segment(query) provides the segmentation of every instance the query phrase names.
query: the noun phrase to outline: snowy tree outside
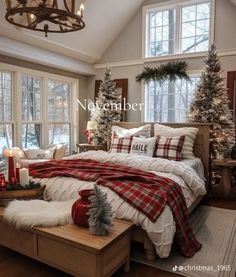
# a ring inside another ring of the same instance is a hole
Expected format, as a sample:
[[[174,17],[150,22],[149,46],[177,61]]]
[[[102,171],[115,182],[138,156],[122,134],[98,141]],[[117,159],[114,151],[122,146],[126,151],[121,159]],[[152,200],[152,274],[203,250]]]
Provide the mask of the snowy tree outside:
[[[195,90],[199,77],[195,76],[196,77],[190,77],[190,81],[182,80],[179,79],[174,82],[168,81],[161,83],[157,81],[152,81],[146,84],[145,95],[145,121],[150,122],[185,122],[190,103],[194,94]]]
[[[21,111],[21,118],[13,118],[14,101],[13,100],[14,93],[13,88],[14,79],[12,73],[6,72],[0,72],[0,169],[4,167],[5,162],[2,156],[2,152],[4,148],[11,148],[16,145],[14,133],[13,132],[15,121],[21,122],[21,127],[20,131],[21,137],[21,146],[23,149],[28,148],[38,148],[43,146],[43,136],[48,135],[48,144],[55,144],[62,143],[68,146],[68,155],[71,144],[71,84],[49,79],[47,83],[48,89],[46,93],[43,93],[41,77],[31,76],[24,74],[21,77],[21,90],[22,94],[20,107]],[[42,130],[44,113],[47,113],[48,117],[48,124],[47,126],[48,134],[43,134]],[[43,99],[47,93],[47,102]]]
[[[210,28],[210,2],[191,5],[177,6],[164,10],[152,10],[148,12],[147,50],[146,55],[150,57],[155,56],[166,55],[178,53],[187,53],[205,51],[208,49]],[[180,48],[175,42],[180,41]],[[180,13],[180,17],[176,15]]]

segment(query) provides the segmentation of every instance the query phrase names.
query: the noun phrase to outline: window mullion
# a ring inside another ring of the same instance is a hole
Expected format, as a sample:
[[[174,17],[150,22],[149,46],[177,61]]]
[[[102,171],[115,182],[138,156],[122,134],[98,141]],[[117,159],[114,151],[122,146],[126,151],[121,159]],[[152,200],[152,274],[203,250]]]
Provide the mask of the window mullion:
[[[181,51],[181,37],[182,29],[181,12],[181,6],[178,5],[176,8],[176,23],[175,28],[176,32],[175,41],[175,54],[179,54]]]
[[[13,119],[14,125],[14,145],[20,147],[22,146],[22,94],[21,77],[21,73],[22,72],[18,71],[14,73],[13,80],[13,97],[12,108],[14,107]],[[18,103],[17,105],[15,104]]]
[[[45,76],[42,80],[42,101],[41,99],[42,107],[42,112],[41,116],[42,124],[42,145],[48,145],[49,143],[49,134],[48,136],[49,130],[48,112],[48,78],[46,77]]]

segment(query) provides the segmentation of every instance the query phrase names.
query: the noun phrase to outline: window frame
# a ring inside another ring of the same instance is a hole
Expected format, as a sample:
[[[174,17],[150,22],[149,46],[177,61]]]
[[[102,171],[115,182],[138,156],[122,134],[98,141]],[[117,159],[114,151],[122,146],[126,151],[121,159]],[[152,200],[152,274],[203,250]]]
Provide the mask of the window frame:
[[[142,103],[144,103],[143,108],[141,112],[141,121],[144,122],[151,122],[147,120],[147,115],[146,102],[146,98],[147,86],[149,85],[144,82],[143,81],[141,87],[142,85],[141,91],[142,89],[141,98]],[[201,77],[201,73],[203,73],[199,70],[196,70],[192,71],[188,71],[188,74],[190,78]],[[176,123],[178,123],[177,121]]]
[[[48,135],[48,124],[50,124],[48,119],[47,106],[48,101],[47,92],[48,80],[54,80],[59,82],[63,82],[67,83],[71,85],[71,92],[70,103],[71,107],[70,116],[71,114],[70,125],[71,130],[70,137],[70,154],[76,147],[77,137],[79,133],[78,128],[78,121],[77,106],[76,98],[79,98],[79,80],[77,79],[55,74],[32,69],[3,63],[0,62],[0,71],[7,72],[12,74],[12,107],[13,111],[12,115],[13,133],[13,146],[21,147],[22,143],[22,125],[25,121],[22,120],[21,104],[16,106],[15,103],[22,103],[22,96],[21,77],[25,75],[36,78],[41,79],[41,121],[28,121],[25,123],[40,123],[42,129],[41,142],[42,146],[47,145],[49,140]]]
[[[16,119],[15,110],[13,108],[16,102],[14,96],[16,94],[15,90],[15,86],[14,82],[15,78],[15,74],[11,71],[7,69],[2,69],[0,66],[0,72],[6,73],[11,75],[11,105],[12,103],[11,112],[11,120],[6,121],[2,121],[1,120],[0,125],[12,125],[12,143],[14,146],[16,130],[16,126],[15,117]]]
[[[215,19],[215,0],[174,0],[170,0],[172,1],[163,2],[147,6],[143,6],[142,13],[142,59],[146,59],[157,60],[166,57],[177,58],[187,56],[185,55],[197,56],[201,53],[207,52],[205,51],[199,51],[188,53],[181,53],[181,35],[182,31],[181,12],[181,8],[183,7],[210,2],[210,18],[209,22],[210,26],[209,31],[209,47],[214,41]],[[157,56],[149,56],[149,36],[150,30],[148,13],[154,11],[156,12],[168,10],[169,9],[176,9],[176,20],[175,41],[174,50],[175,50],[174,54],[161,55]]]

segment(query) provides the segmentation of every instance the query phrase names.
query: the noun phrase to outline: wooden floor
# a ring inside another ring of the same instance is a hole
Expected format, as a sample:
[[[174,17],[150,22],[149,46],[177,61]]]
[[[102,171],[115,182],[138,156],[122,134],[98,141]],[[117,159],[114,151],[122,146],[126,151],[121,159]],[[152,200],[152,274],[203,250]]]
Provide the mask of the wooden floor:
[[[63,273],[41,263],[35,261],[22,255],[8,249],[4,248],[0,246],[0,276],[3,277],[58,277],[69,277],[70,275]],[[135,277],[172,277],[176,277],[181,275],[162,271],[158,269],[132,262],[131,265],[131,271],[125,274],[121,268],[113,277],[128,277],[126,276]],[[207,202],[203,204],[205,204],[217,207],[236,210],[236,201],[216,200],[212,200]],[[89,260],[88,265],[89,267]]]

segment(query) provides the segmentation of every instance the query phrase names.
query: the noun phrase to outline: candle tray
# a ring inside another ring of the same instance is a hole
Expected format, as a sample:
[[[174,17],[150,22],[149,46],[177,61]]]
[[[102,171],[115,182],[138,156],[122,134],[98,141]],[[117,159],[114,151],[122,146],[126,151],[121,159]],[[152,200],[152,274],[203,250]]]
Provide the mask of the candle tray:
[[[24,200],[37,199],[41,199],[43,198],[43,194],[45,187],[46,186],[41,187],[41,186],[37,188],[15,190],[13,191],[0,191],[0,206],[5,207],[10,201],[15,200]]]

